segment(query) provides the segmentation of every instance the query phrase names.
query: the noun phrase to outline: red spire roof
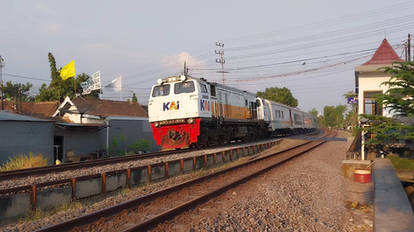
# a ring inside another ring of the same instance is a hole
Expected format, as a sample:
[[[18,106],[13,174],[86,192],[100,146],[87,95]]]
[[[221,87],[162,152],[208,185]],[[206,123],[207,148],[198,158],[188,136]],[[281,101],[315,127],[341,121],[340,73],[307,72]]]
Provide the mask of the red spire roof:
[[[375,53],[370,60],[363,64],[363,65],[380,64],[392,64],[392,63],[397,61],[399,62],[403,61],[397,54],[395,51],[386,39],[384,39],[381,44],[378,48]]]

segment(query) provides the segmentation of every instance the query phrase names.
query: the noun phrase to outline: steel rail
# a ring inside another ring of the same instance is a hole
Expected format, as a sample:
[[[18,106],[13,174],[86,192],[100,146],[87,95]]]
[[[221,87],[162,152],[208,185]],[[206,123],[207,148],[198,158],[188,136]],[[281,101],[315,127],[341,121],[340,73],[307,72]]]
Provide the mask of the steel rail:
[[[272,154],[264,156],[260,156],[237,165],[221,170],[217,172],[182,183],[176,185],[123,203],[98,211],[54,225],[40,229],[39,232],[59,231],[71,229],[93,223],[103,218],[112,216],[122,212],[124,210],[131,210],[144,203],[180,190],[213,178],[247,166],[276,156],[285,153],[295,151],[295,149],[299,149],[297,152],[285,159],[267,166],[244,177],[239,178],[226,185],[195,198],[157,215],[156,216],[141,223],[128,228],[123,231],[142,231],[153,227],[162,222],[211,198],[227,190],[232,187],[237,185],[274,167],[292,158],[309,151],[326,142],[327,141],[308,141]],[[307,145],[311,145],[304,150],[299,150],[302,148]]]
[[[0,172],[0,181],[9,179],[14,178],[26,177],[36,175],[46,174],[54,172],[60,172],[95,166],[100,166],[110,164],[132,161],[141,160],[159,157],[165,156],[171,154],[178,154],[188,152],[199,151],[207,148],[192,148],[179,150],[175,150],[155,152],[142,154],[138,154],[119,157],[113,157],[94,160],[84,161],[71,163],[67,163],[59,165],[31,168]],[[242,143],[237,143],[225,144],[228,145],[243,145],[249,142]],[[208,147],[208,149],[211,149],[223,147],[223,146],[218,145],[216,146]]]

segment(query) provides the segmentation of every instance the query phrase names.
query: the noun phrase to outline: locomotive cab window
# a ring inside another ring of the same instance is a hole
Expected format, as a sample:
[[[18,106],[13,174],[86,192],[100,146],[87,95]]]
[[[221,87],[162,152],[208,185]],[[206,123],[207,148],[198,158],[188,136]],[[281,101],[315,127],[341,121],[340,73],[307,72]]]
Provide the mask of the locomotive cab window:
[[[156,86],[153,88],[152,97],[165,96],[169,95],[170,91],[170,85],[168,84],[164,84],[166,85],[162,85]]]
[[[191,93],[195,91],[195,89],[194,82],[190,81],[185,81],[183,82],[175,83],[174,88],[174,93],[176,94],[187,93]]]
[[[214,85],[210,85],[211,96],[216,97],[216,86]]]
[[[202,93],[208,93],[208,90],[206,85],[205,84],[201,84],[200,82],[200,88]]]

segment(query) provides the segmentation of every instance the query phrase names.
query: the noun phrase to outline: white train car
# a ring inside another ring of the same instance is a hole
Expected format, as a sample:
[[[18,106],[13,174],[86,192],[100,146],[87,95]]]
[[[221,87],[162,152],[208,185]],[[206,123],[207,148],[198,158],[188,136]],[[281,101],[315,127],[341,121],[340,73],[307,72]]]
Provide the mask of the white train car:
[[[258,113],[259,119],[263,120],[269,125],[268,128],[269,132],[274,136],[277,136],[290,134],[294,134],[306,132],[316,129],[317,125],[316,120],[313,116],[298,109],[284,105],[283,104],[260,98],[257,99],[258,105]]]
[[[259,106],[258,109],[259,119],[261,119],[268,123],[268,128],[269,132],[275,136],[287,134],[291,133],[292,127],[291,119],[290,114],[291,107],[289,107],[280,103],[274,102],[266,99],[258,98],[257,102]]]

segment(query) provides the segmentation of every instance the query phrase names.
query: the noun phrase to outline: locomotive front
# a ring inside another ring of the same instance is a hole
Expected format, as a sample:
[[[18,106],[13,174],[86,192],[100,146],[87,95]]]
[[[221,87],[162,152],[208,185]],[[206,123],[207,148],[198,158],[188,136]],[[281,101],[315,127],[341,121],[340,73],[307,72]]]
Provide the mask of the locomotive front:
[[[182,75],[170,77],[163,79],[159,79],[157,85],[153,86],[148,106],[149,120],[151,124],[153,132],[153,136],[158,145],[164,150],[190,147],[193,144],[197,143],[197,139],[200,133],[200,117],[211,117],[209,110],[210,104],[208,100],[208,94],[207,85],[203,84],[197,79]]]

